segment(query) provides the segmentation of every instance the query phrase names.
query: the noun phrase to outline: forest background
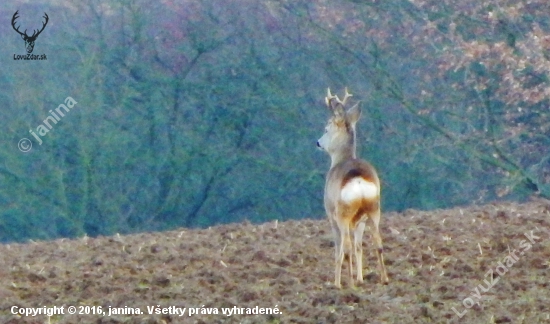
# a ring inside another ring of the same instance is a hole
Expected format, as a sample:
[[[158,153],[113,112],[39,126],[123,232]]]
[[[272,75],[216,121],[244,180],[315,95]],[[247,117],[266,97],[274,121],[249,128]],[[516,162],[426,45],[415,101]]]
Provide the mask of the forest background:
[[[322,134],[328,114],[323,101],[327,87],[340,94],[346,85],[362,105],[363,115],[358,126],[358,154],[375,164],[382,180],[383,210],[430,209],[477,204],[500,199],[522,201],[533,195],[550,198],[550,116],[548,108],[550,93],[550,3],[545,0],[520,1],[324,0],[168,0],[156,1],[134,0],[50,0],[0,2],[0,108],[0,242],[165,230],[180,227],[202,227],[246,220],[253,222],[324,217],[322,201],[324,176],[329,166],[329,157],[316,149],[315,142]],[[46,12],[50,20],[36,40],[33,54],[47,56],[47,60],[16,60],[15,56],[26,54],[23,40],[12,28],[12,17],[17,10],[19,30],[40,30]],[[32,134],[68,96],[77,102],[38,142]],[[29,152],[21,143],[23,137],[33,143]]]

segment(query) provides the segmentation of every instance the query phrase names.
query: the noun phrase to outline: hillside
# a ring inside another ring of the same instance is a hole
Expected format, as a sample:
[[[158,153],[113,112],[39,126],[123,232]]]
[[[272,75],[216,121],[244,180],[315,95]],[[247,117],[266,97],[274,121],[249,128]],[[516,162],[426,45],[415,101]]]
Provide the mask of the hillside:
[[[217,226],[201,230],[180,229],[175,231],[118,236],[0,245],[0,315],[3,323],[300,323],[538,323],[550,321],[550,302],[547,277],[550,266],[550,201],[536,200],[525,204],[501,203],[427,212],[414,210],[384,214],[381,229],[383,234],[390,285],[379,285],[375,256],[371,247],[370,235],[365,235],[365,283],[354,289],[348,288],[347,270],[343,272],[343,290],[333,288],[333,249],[331,231],[326,219],[266,223],[261,225],[245,223]],[[25,317],[10,315],[11,306],[25,307],[64,306],[65,315]],[[234,306],[241,308],[274,308],[282,313],[269,315],[221,314],[229,309],[234,313],[238,311]],[[70,305],[84,311],[97,312],[99,305],[106,315],[66,315]],[[172,314],[148,314],[152,308],[174,313],[171,306],[188,308],[183,316]],[[142,311],[142,315],[107,315],[116,307]],[[492,269],[494,287],[483,290],[491,280]],[[189,317],[189,307],[200,313]],[[219,314],[199,315],[208,310]]]

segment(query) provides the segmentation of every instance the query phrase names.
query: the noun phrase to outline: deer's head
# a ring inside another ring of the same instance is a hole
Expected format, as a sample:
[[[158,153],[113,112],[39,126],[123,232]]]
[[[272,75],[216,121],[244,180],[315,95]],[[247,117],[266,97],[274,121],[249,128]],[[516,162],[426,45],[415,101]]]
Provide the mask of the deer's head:
[[[325,133],[317,142],[317,146],[327,152],[335,163],[335,158],[355,158],[355,130],[356,124],[360,117],[361,113],[358,103],[346,110],[345,106],[348,99],[352,96],[346,88],[344,98],[342,99],[335,95],[331,94],[330,89],[328,89],[325,101],[332,115],[329,119],[325,128]]]
[[[31,36],[27,35],[26,30],[23,33],[19,31],[19,27],[15,26],[16,22],[16,19],[19,18],[18,13],[18,11],[13,15],[11,23],[13,28],[22,38],[24,40],[27,53],[32,53],[34,46],[35,41],[40,34],[44,29],[48,22],[49,18],[47,14],[45,12],[43,17],[45,20],[41,29],[39,30],[33,30],[33,34]]]

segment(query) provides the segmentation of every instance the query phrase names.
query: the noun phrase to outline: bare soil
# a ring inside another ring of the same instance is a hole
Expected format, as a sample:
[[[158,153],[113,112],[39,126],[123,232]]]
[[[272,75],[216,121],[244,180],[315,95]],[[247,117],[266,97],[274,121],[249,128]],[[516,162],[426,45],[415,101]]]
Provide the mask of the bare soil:
[[[346,268],[342,273],[343,290],[333,287],[333,252],[332,234],[327,220],[304,220],[256,225],[245,223],[218,226],[200,230],[180,229],[175,231],[108,237],[69,239],[0,245],[0,322],[5,323],[463,323],[550,323],[550,297],[548,278],[550,271],[550,201],[536,200],[523,204],[509,202],[433,211],[410,211],[384,214],[381,225],[390,285],[380,285],[376,258],[368,231],[364,238],[364,284],[350,288]],[[12,306],[23,307],[64,306],[65,315],[20,316],[11,314]],[[235,308],[275,308],[283,314],[257,315],[221,314],[224,308]],[[148,307],[158,307],[167,311],[170,306],[197,308],[198,315],[149,314]],[[87,306],[100,306],[105,314],[67,315],[67,307],[72,305],[85,312]],[[107,315],[114,307],[140,309],[141,315]],[[200,315],[209,309],[220,314]]]

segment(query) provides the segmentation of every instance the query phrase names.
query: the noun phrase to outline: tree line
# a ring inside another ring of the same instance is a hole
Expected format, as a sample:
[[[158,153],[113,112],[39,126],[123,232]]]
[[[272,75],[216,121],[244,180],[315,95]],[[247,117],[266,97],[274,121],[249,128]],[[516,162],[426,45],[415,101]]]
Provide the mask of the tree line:
[[[323,217],[322,192],[329,158],[315,149],[315,141],[321,136],[328,113],[323,102],[327,86],[337,91],[347,86],[361,104],[364,115],[358,126],[358,153],[378,167],[382,183],[383,211],[399,211],[409,208],[430,209],[481,203],[499,199],[523,200],[533,195],[550,196],[548,87],[550,36],[549,4],[544,1],[419,1],[308,1],[192,0],[149,2],[141,0],[105,1],[70,1],[62,5],[54,1],[0,3],[5,23],[19,10],[21,29],[39,28],[45,11],[50,21],[36,41],[33,54],[47,54],[47,61],[14,60],[12,55],[25,53],[24,43],[8,22],[1,25],[4,63],[0,66],[2,143],[0,149],[0,242],[163,230],[179,227],[203,227],[226,222],[279,220]],[[38,142],[31,134],[68,96],[79,102]],[[22,153],[17,144],[24,137],[32,142],[32,150]]]

